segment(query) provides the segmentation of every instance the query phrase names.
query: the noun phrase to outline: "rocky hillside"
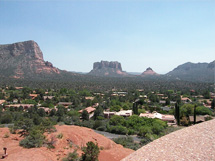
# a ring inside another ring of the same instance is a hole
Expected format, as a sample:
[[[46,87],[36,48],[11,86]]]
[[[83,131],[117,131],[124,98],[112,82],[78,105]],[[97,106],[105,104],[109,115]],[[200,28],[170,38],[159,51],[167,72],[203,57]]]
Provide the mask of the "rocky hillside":
[[[167,76],[174,77],[181,80],[194,81],[212,82],[214,82],[215,67],[215,61],[214,61],[210,63],[192,63],[190,62],[180,65],[172,71],[168,73],[167,72]]]
[[[93,70],[92,70],[88,73],[89,75],[102,76],[117,77],[124,76],[128,76],[128,74],[126,72],[122,71],[121,63],[120,63],[116,61],[112,61],[110,62],[106,61],[103,61],[99,62],[95,62],[93,66]]]
[[[145,69],[147,70],[145,71],[140,75],[143,76],[153,76],[160,75],[158,74],[151,69],[153,68],[148,67],[150,68]]]
[[[37,43],[33,41],[27,41],[23,42],[20,42],[12,44],[4,45],[0,45],[0,76],[3,76],[15,78],[22,78],[33,77],[37,75],[55,74],[59,74],[60,70],[54,67],[51,62],[44,61],[43,56],[43,54],[39,47]]]
[[[0,157],[3,153],[3,147],[7,148],[8,157],[3,160],[7,161],[54,161],[61,160],[66,157],[69,152],[73,152],[76,148],[80,157],[82,152],[81,147],[86,146],[86,143],[90,141],[97,143],[101,150],[99,156],[99,161],[118,161],[135,151],[124,148],[120,145],[107,138],[102,135],[96,133],[91,129],[83,127],[73,126],[68,126],[65,125],[61,126],[56,126],[56,132],[48,134],[46,134],[46,140],[53,140],[55,148],[53,149],[49,149],[46,147],[26,149],[19,146],[19,141],[23,139],[20,135],[16,134],[10,134],[9,129],[7,128],[0,128]],[[61,133],[63,137],[60,139],[56,137]],[[3,137],[7,134],[10,137]]]

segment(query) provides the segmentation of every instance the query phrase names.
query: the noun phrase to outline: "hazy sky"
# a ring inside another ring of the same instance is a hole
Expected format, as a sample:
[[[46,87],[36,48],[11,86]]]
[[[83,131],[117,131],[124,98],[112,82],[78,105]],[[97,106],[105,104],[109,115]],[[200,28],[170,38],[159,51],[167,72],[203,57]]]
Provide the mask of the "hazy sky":
[[[152,0],[86,0],[19,0],[0,0],[0,44],[6,44],[29,40],[33,40],[38,43],[44,55],[44,59],[53,63],[56,67],[70,71],[74,71],[89,72],[92,68],[94,62],[104,60],[121,62],[123,70],[130,72],[143,72],[147,67],[151,67],[157,72],[163,74],[171,70],[177,66],[186,62],[210,62],[215,59],[215,0]]]

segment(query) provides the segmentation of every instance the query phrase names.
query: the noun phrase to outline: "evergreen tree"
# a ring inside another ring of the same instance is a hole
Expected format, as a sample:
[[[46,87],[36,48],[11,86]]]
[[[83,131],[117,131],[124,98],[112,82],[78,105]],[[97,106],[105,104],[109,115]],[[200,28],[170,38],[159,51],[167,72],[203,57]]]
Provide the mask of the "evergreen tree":
[[[197,106],[195,104],[194,109],[194,124],[196,124],[196,108]]]
[[[178,103],[176,103],[175,106],[175,116],[177,121],[177,125],[180,125],[180,111]]]
[[[214,109],[215,107],[215,99],[213,99],[211,103],[211,109]]]
[[[85,110],[83,110],[82,115],[82,119],[85,120],[89,120],[89,115],[87,111]]]
[[[134,102],[133,105],[133,114],[134,114],[138,115],[138,107],[136,102]]]
[[[84,153],[83,152],[81,160],[84,161],[98,161],[98,156],[100,152],[99,149],[98,145],[93,143],[92,141],[91,141],[87,143],[87,147],[85,147],[82,149]]]

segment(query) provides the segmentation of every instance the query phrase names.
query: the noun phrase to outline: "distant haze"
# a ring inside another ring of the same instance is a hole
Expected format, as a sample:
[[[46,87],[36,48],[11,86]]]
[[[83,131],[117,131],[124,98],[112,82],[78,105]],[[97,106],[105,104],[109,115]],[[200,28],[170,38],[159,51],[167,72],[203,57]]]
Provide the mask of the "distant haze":
[[[188,62],[198,63],[199,62],[212,62],[215,58],[215,20],[214,22],[215,9],[214,11],[215,1],[188,1],[184,0],[178,1],[168,1],[164,0],[154,1],[147,0],[137,1],[127,0],[129,1],[84,1],[62,1],[58,0],[54,1],[6,1],[4,0],[0,2],[0,17],[1,21],[0,30],[0,44],[8,44],[21,41],[32,40],[36,41],[40,47],[44,55],[44,59],[53,63],[54,66],[68,71],[89,72],[93,67],[93,63],[103,60],[108,61],[117,61],[121,63],[123,71],[143,73],[149,66],[157,73],[164,74],[172,70],[179,65]]]

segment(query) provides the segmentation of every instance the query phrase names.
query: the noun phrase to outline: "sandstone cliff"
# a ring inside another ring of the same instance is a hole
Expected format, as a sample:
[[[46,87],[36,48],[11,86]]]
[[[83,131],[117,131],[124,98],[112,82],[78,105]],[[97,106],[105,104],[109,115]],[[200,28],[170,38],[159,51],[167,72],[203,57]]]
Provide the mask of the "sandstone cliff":
[[[29,41],[19,42],[17,43],[5,45],[0,45],[0,70],[1,68],[0,74],[1,76],[5,76],[15,78],[19,78],[34,77],[35,75],[44,74],[59,74],[60,70],[54,67],[53,67],[52,63],[43,60],[43,54],[39,47],[37,43],[31,40]]]
[[[128,74],[126,72],[122,71],[121,63],[120,63],[116,61],[112,61],[110,62],[106,61],[102,61],[100,62],[95,62],[93,66],[93,70],[92,70],[88,73],[89,75],[102,76],[107,76],[114,77],[123,76],[127,76]]]

